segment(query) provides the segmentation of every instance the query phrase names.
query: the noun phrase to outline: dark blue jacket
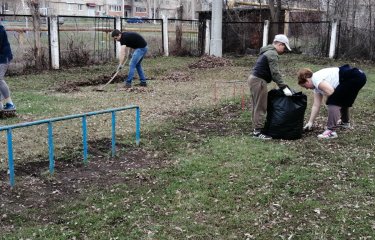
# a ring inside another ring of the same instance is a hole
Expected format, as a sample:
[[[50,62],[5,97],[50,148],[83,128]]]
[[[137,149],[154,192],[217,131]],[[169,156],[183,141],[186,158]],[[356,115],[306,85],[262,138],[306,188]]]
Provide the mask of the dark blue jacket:
[[[5,64],[10,62],[13,58],[13,57],[10,45],[8,39],[6,31],[4,27],[5,26],[0,25],[0,64]]]

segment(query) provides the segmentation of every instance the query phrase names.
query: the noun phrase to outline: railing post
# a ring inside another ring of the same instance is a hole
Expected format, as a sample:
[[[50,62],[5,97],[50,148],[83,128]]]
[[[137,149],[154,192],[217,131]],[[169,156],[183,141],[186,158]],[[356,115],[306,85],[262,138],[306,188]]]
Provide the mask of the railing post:
[[[136,107],[136,145],[139,146],[140,142],[140,108],[138,107]]]
[[[9,174],[10,184],[11,188],[13,188],[15,184],[14,169],[13,149],[12,142],[12,129],[7,129],[7,136],[8,154],[8,162]]]
[[[51,34],[50,38],[51,52],[51,63],[52,69],[59,69],[59,60],[60,58],[59,53],[60,55],[59,50],[58,23],[58,18],[57,16],[53,16],[51,17],[50,26],[50,34]]]
[[[263,33],[263,45],[262,45],[263,47],[268,45],[268,39],[269,35],[268,37],[269,29],[269,20],[265,20],[264,24]]]
[[[336,45],[337,33],[337,21],[335,18],[332,23],[331,36],[329,52],[329,58],[334,58],[335,54]]]
[[[112,157],[116,156],[115,155],[116,149],[116,114],[114,110],[112,113]]]
[[[87,147],[88,149],[87,144],[87,118],[85,114],[82,118],[82,129],[83,145],[83,152],[84,164],[87,164]]]
[[[54,164],[55,166],[54,159],[54,151],[53,134],[53,127],[52,122],[48,122],[48,140],[49,158],[49,171],[51,175],[54,173]]]
[[[162,17],[162,27],[163,31],[162,32],[163,38],[163,42],[164,56],[169,56],[169,48],[168,43],[169,45],[168,27],[168,19],[164,14]]]

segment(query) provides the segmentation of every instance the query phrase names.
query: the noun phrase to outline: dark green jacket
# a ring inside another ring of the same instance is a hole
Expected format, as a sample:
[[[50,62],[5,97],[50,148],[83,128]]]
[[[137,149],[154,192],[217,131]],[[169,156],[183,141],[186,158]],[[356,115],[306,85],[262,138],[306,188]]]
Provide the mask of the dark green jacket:
[[[260,49],[260,53],[258,58],[252,71],[252,74],[257,77],[263,79],[269,84],[272,80],[273,81],[280,87],[286,86],[282,79],[282,77],[279,70],[279,56],[277,52],[275,47],[271,44]]]

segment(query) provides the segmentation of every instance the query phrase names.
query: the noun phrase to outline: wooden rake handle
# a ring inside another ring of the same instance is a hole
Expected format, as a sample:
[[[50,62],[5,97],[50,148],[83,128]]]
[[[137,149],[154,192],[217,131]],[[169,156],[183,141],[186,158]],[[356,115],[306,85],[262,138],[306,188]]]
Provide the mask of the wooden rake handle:
[[[120,71],[117,71],[112,77],[101,89],[102,90],[109,84],[113,81]]]

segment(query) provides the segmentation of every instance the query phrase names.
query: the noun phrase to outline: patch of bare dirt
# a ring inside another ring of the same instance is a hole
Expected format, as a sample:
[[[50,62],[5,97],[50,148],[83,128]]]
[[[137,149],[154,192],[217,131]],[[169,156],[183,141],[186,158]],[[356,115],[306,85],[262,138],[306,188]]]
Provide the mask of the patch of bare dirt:
[[[55,89],[56,91],[64,93],[67,93],[80,91],[80,87],[95,86],[105,84],[111,79],[113,75],[105,75],[97,78],[84,80],[82,81],[65,81],[57,86]],[[126,75],[118,75],[112,80],[111,84],[119,83],[123,82]]]
[[[189,67],[191,69],[198,69],[213,68],[229,66],[233,66],[233,64],[231,60],[225,58],[208,55],[204,55],[204,56],[200,58],[197,62],[190,64]]]
[[[56,160],[55,165],[55,174],[51,177],[48,171],[49,164],[47,161],[30,163],[20,166],[15,169],[16,181],[15,189],[9,189],[9,185],[6,181],[8,177],[6,172],[0,172],[0,178],[5,181],[0,181],[0,226],[5,227],[13,224],[7,221],[7,215],[12,214],[16,214],[26,209],[33,208],[41,209],[42,213],[38,218],[42,221],[49,222],[54,221],[53,216],[49,216],[48,207],[52,204],[77,198],[81,194],[93,188],[106,189],[111,189],[117,184],[127,183],[133,184],[150,180],[140,174],[127,176],[126,173],[134,169],[158,168],[165,164],[162,160],[162,156],[152,152],[139,148],[117,144],[117,157],[111,158],[108,152],[111,148],[111,144],[110,140],[101,140],[89,143],[90,147],[89,152],[89,162],[85,165],[81,160],[69,162]],[[120,149],[126,149],[126,152],[119,152]]]
[[[161,81],[165,81],[182,82],[187,82],[192,81],[194,80],[192,76],[187,72],[176,71],[171,73],[170,73],[167,75],[160,78]]]

